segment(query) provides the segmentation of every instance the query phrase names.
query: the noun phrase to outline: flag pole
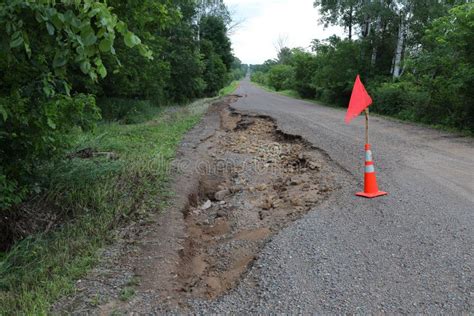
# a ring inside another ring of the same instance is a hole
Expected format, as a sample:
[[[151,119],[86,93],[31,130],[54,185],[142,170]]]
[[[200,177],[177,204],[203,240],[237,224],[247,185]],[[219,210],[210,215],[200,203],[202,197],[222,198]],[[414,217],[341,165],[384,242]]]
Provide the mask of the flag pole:
[[[365,140],[366,140],[365,144],[369,144],[369,111],[368,106],[365,110],[366,125],[365,132]]]

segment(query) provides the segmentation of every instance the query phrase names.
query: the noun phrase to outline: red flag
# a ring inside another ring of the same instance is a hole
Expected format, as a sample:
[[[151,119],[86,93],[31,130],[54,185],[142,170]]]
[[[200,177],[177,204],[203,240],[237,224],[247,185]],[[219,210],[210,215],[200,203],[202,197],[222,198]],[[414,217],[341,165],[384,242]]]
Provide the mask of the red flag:
[[[353,89],[348,109],[346,114],[345,119],[346,124],[349,124],[350,121],[357,116],[372,103],[372,100],[361,81],[359,75],[357,75]]]

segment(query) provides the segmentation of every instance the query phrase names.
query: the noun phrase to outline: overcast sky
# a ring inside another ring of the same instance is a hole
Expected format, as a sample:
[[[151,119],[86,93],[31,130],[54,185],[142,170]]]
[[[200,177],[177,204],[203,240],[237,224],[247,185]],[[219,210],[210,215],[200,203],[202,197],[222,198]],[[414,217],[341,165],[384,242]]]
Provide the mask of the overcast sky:
[[[317,9],[313,7],[313,0],[224,0],[232,13],[235,21],[243,20],[244,21],[237,29],[232,32],[231,37],[234,53],[243,63],[254,64],[259,64],[268,59],[276,57],[275,43],[280,36],[288,38],[287,45],[290,47],[301,47],[306,48],[310,46],[311,40],[316,38],[323,39],[335,34],[342,35],[343,33],[341,28],[332,27],[325,29],[318,22],[319,18],[319,14]]]

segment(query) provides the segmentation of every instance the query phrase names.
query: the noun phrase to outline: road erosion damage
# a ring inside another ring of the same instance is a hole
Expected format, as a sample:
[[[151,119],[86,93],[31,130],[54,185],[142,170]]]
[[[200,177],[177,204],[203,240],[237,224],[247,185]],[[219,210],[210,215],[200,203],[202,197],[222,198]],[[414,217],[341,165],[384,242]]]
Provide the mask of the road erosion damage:
[[[354,189],[362,187],[364,145],[360,138],[364,133],[363,119],[357,117],[350,126],[343,124],[344,111],[289,98],[259,89],[245,80],[236,92],[243,97],[231,96],[215,104],[197,127],[185,137],[174,165],[176,177],[172,188],[176,193],[164,215],[157,215],[122,234],[124,242],[107,250],[108,260],[90,276],[80,282],[78,294],[56,310],[108,314],[114,311],[146,313],[187,313],[204,314],[243,313],[261,314],[278,313],[368,314],[375,313],[470,313],[473,309],[474,186],[472,180],[474,172],[474,144],[471,139],[377,117],[372,118],[372,133],[379,185],[392,194],[376,200],[366,200],[354,196]]]
[[[188,236],[182,255],[182,260],[178,275],[182,283],[182,291],[194,296],[205,298],[214,298],[224,293],[233,287],[258,255],[259,250],[270,237],[288,224],[307,212],[315,205],[326,199],[336,186],[331,171],[323,155],[310,147],[300,138],[287,136],[277,131],[272,119],[231,113],[225,104],[219,109],[221,125],[221,129],[205,142],[209,155],[207,170],[200,170],[200,180],[197,195],[191,195],[189,208],[185,210],[186,229]]]
[[[140,311],[181,312],[190,311],[188,302],[197,299],[212,300],[226,293],[237,285],[258,256],[261,249],[275,234],[328,198],[337,187],[333,172],[335,167],[324,153],[311,146],[299,136],[289,135],[279,131],[271,117],[243,115],[231,110],[229,105],[241,97],[236,95],[228,97],[212,105],[202,123],[186,137],[172,168],[176,175],[173,187],[175,195],[170,208],[163,214],[145,223],[140,223],[127,228],[121,245],[105,253],[106,260],[85,280],[81,280],[79,294],[57,304],[54,311],[83,312],[106,314],[116,310],[133,312]],[[129,301],[120,300],[123,291],[133,291],[134,295]]]

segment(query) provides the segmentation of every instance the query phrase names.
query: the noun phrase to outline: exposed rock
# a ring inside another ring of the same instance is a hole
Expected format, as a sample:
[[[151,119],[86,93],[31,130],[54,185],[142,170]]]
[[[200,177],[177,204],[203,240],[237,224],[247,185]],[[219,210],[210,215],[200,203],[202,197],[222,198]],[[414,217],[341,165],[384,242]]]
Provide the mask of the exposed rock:
[[[320,164],[316,163],[317,162],[310,161],[308,164],[309,169],[314,170],[319,170],[321,168]]]
[[[231,194],[230,190],[229,189],[226,189],[216,192],[214,196],[217,201],[221,201],[225,199],[225,198]]]
[[[209,209],[212,205],[212,202],[209,200],[207,200],[200,208],[201,210],[205,210]]]

